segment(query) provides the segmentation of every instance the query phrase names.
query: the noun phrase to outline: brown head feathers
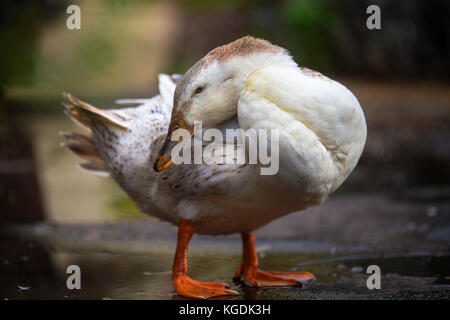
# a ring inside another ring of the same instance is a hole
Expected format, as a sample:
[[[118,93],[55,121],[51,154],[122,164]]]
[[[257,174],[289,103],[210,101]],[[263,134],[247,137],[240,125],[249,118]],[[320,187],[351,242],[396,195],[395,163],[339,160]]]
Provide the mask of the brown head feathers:
[[[255,54],[259,54],[270,53],[275,54],[284,53],[288,54],[287,50],[281,47],[271,44],[269,41],[248,36],[246,36],[227,44],[216,48],[212,50],[192,67],[188,70],[176,88],[174,97],[176,101],[184,90],[188,83],[198,75],[200,71],[204,69],[213,63],[224,63],[235,57],[243,57]]]

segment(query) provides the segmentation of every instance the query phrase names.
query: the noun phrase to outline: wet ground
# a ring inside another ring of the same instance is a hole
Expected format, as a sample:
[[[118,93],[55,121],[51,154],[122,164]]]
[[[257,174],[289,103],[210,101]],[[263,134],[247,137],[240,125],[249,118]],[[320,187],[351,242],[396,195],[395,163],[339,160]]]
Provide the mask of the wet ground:
[[[154,221],[108,225],[63,226],[44,223],[20,228],[11,227],[2,238],[0,243],[0,296],[4,299],[184,299],[173,294],[170,269],[175,245],[173,228],[167,224]],[[231,282],[232,275],[240,263],[240,242],[238,237],[218,237],[197,236],[192,240],[189,259],[190,275],[197,280],[227,282],[241,294],[229,299],[450,299],[450,253],[445,246],[420,250],[397,249],[372,246],[337,245],[324,242],[307,241],[295,239],[269,239],[261,234],[258,249],[261,269],[284,271],[306,270],[315,274],[317,281],[307,289],[295,288],[257,289]],[[80,266],[82,274],[82,290],[67,290],[67,267],[74,264]],[[381,270],[381,290],[369,290],[366,283],[369,276],[366,272],[369,265],[378,265]],[[146,228],[150,232],[142,233]]]

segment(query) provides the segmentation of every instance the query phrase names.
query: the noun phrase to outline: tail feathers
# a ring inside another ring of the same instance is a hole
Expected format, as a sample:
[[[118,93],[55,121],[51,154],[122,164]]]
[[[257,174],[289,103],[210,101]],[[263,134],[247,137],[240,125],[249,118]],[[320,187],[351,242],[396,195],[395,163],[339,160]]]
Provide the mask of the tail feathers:
[[[68,93],[63,93],[63,99],[62,103],[66,108],[66,113],[76,124],[89,131],[92,121],[98,121],[101,123],[121,129],[127,129],[125,122],[121,117],[108,111],[99,109],[89,104],[74,97]]]
[[[85,163],[79,164],[77,166],[80,170],[88,172],[88,173],[102,177],[110,177],[110,174],[104,163],[97,162],[93,161]]]
[[[60,135],[64,137],[67,140],[60,145],[67,148],[79,156],[87,160],[92,161],[103,163],[103,159],[99,155],[94,143],[90,138],[80,134],[72,132],[60,132]]]
[[[94,143],[90,138],[78,133],[70,132],[60,132],[60,135],[64,137],[67,140],[60,145],[67,148],[73,152],[77,155],[89,161],[90,162],[79,164],[76,166],[83,171],[99,176],[106,177],[111,176],[105,163],[100,156]]]
[[[64,113],[77,125],[85,130],[90,134],[92,134],[92,132],[90,128],[85,124],[81,122],[73,115],[72,114],[69,110],[65,110]]]
[[[181,75],[174,74],[170,76],[166,74],[159,74],[158,78],[159,84],[159,89],[160,95],[162,98],[162,103],[168,113],[170,114],[172,110],[174,93],[176,86],[177,81],[181,78]]]

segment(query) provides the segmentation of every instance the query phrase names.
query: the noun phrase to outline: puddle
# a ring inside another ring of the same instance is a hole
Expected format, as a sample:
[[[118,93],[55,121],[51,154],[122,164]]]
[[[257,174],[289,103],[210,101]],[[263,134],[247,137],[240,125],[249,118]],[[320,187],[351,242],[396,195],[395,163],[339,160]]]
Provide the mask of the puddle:
[[[344,260],[341,262],[351,270],[354,270],[362,265],[364,273],[364,267],[372,265],[379,265],[382,275],[393,276],[393,275],[409,277],[432,277],[437,279],[432,283],[436,285],[442,284],[445,285],[450,285],[450,256],[420,256],[416,257],[388,257],[348,260]]]
[[[311,288],[303,290],[296,288],[255,289],[232,283],[231,278],[240,261],[240,255],[235,250],[225,251],[221,249],[219,253],[192,251],[189,259],[190,275],[197,280],[226,282],[239,291],[241,295],[232,299],[303,299],[388,298],[401,293],[403,298],[419,298],[423,292],[433,291],[432,298],[448,298],[450,294],[449,273],[450,255],[378,255],[360,253],[340,256],[334,256],[329,253],[318,254],[291,252],[278,253],[265,252],[260,259],[260,268],[268,270],[306,270],[316,274],[317,280]],[[171,245],[166,245],[167,249],[147,252],[125,251],[96,252],[96,245],[92,244],[90,250],[79,252],[73,248],[67,251],[59,251],[49,250],[37,240],[9,238],[1,238],[0,251],[0,297],[10,299],[182,299],[173,295],[170,269],[173,254]],[[380,265],[382,273],[382,284],[386,283],[388,287],[376,296],[365,287],[367,276],[365,269],[372,264]],[[81,266],[81,290],[69,290],[66,286],[67,277],[66,268],[73,264]]]

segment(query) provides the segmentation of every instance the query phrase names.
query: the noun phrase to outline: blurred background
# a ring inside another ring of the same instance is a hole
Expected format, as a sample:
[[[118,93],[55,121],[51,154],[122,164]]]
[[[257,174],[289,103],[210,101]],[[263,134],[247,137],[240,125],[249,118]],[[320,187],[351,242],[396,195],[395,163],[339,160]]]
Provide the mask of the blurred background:
[[[89,175],[76,170],[77,157],[60,146],[59,131],[79,130],[64,115],[60,101],[62,92],[67,91],[100,108],[111,108],[117,98],[149,97],[157,93],[157,73],[183,73],[210,50],[247,34],[266,39],[289,50],[299,64],[319,71],[343,83],[357,96],[365,112],[368,126],[367,144],[359,164],[346,183],[321,207],[310,209],[311,213],[291,215],[264,228],[263,237],[274,239],[298,238],[339,244],[418,248],[448,248],[450,241],[450,14],[449,1],[386,1],[289,0],[279,1],[236,0],[226,1],[193,0],[153,1],[91,0],[77,1],[47,0],[25,1],[3,0],[0,5],[0,225],[8,227],[19,223],[57,226],[70,233],[66,226],[85,226],[88,236],[100,240],[106,234],[110,237],[150,237],[152,218],[145,217],[112,180]],[[66,9],[71,3],[81,7],[81,30],[68,30]],[[368,30],[366,8],[375,3],[381,8],[381,30]],[[90,232],[88,228],[99,225],[109,227]],[[174,235],[174,230],[167,227],[167,234]]]

